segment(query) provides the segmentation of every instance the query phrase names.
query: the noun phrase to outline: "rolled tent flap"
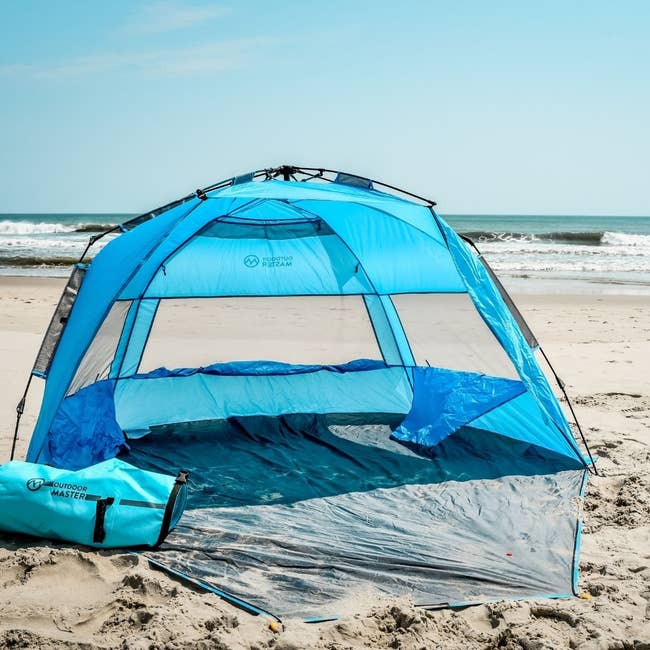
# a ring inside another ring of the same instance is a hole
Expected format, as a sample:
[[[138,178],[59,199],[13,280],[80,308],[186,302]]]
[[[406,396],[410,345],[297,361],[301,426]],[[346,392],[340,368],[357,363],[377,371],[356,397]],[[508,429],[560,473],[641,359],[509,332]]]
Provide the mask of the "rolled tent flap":
[[[411,410],[393,435],[398,440],[428,447],[434,446],[469,422],[526,391],[523,382],[468,372],[461,372],[429,367],[413,367],[414,395]]]
[[[133,375],[132,379],[149,379],[175,377],[185,377],[197,374],[235,376],[259,376],[304,374],[325,371],[336,373],[360,372],[388,368],[384,362],[368,359],[357,359],[344,364],[330,365],[317,365],[293,364],[271,361],[252,361],[221,363],[212,364],[209,366],[197,368],[178,368],[171,370],[161,367],[147,373]]]

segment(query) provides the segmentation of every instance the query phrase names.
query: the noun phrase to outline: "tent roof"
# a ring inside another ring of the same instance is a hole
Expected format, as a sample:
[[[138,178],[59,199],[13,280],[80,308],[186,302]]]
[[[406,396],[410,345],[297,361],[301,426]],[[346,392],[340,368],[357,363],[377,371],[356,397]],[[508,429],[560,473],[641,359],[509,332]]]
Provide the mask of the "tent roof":
[[[131,228],[111,242],[95,257],[88,271],[50,370],[43,406],[29,453],[37,454],[55,412],[84,353],[115,300],[182,296],[259,295],[260,285],[268,295],[285,295],[367,293],[383,296],[396,293],[469,293],[479,313],[506,351],[543,414],[546,426],[556,427],[556,435],[564,438],[579,456],[565,418],[516,323],[482,265],[449,226],[432,211],[432,203],[420,203],[372,189],[334,182],[280,181],[272,177],[260,182],[238,182],[206,189],[153,212],[150,219],[132,220]],[[223,219],[285,224],[293,219],[303,221],[323,220],[331,230],[330,239],[317,237],[310,242],[248,236],[241,239],[199,236],[208,225]],[[261,264],[256,267],[259,277],[242,270],[247,255],[292,255],[314,273],[295,273],[295,280],[273,278]],[[197,274],[196,266],[206,269],[219,259],[228,261],[218,273]],[[341,270],[327,279],[318,270],[328,265]],[[195,246],[187,256],[176,255],[191,244]],[[397,322],[391,326],[398,332],[402,329]]]

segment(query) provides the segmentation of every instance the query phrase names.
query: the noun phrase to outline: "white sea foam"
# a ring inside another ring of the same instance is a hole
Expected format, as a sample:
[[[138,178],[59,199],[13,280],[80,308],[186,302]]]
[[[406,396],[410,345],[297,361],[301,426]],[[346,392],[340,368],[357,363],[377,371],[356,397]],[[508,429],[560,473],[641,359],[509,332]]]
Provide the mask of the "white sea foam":
[[[87,237],[67,238],[52,239],[52,238],[14,237],[0,236],[0,247],[27,249],[35,251],[42,251],[52,249],[74,249],[79,248],[81,244],[87,240]]]
[[[507,255],[516,255],[520,254],[533,255],[574,255],[597,258],[620,257],[642,257],[650,255],[650,241],[646,246],[640,245],[627,246],[621,245],[597,246],[577,246],[548,243],[544,244],[529,242],[515,244],[511,242],[502,244],[492,242],[478,243],[481,252],[486,254]]]
[[[2,220],[0,223],[0,235],[19,235],[42,234],[67,233],[75,231],[76,225],[66,225],[58,223],[46,222],[37,223],[24,221]]]
[[[650,235],[625,233],[619,232],[614,232],[606,231],[601,238],[601,243],[606,245],[632,247],[642,247],[650,249]]]
[[[623,272],[650,273],[650,261],[634,263],[606,263],[601,261],[590,263],[578,261],[536,260],[529,259],[516,261],[489,261],[496,272],[510,272],[514,271],[527,272],[552,272],[559,273],[563,272],[602,273]]]

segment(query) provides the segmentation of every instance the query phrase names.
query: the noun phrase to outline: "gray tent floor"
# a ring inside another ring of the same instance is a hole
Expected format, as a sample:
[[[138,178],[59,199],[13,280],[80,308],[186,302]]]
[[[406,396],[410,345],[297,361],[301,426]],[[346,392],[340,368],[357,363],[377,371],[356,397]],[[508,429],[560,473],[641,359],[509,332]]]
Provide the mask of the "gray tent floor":
[[[347,418],[346,423],[314,414],[271,418],[246,418],[162,427],[133,442],[126,460],[145,469],[173,473],[182,468],[191,472],[188,506],[178,525],[159,549],[146,554],[155,561],[192,578],[201,579],[259,609],[281,617],[331,618],[353,611],[378,595],[409,596],[419,605],[453,604],[493,599],[539,596],[567,596],[572,594],[577,527],[577,500],[584,480],[584,468],[569,460],[493,434],[465,428],[431,450],[410,449],[390,438],[392,422],[379,423]]]

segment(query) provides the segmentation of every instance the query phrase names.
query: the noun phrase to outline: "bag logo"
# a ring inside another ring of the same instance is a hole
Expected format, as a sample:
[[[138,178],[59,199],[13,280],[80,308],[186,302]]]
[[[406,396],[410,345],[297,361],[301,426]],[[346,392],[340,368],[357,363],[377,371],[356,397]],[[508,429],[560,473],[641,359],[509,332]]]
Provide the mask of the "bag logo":
[[[258,256],[254,255],[247,255],[244,259],[244,265],[249,268],[252,268],[257,267],[260,261]]]
[[[33,478],[26,481],[26,486],[29,490],[33,492],[39,490],[43,485],[45,481],[41,478]]]

